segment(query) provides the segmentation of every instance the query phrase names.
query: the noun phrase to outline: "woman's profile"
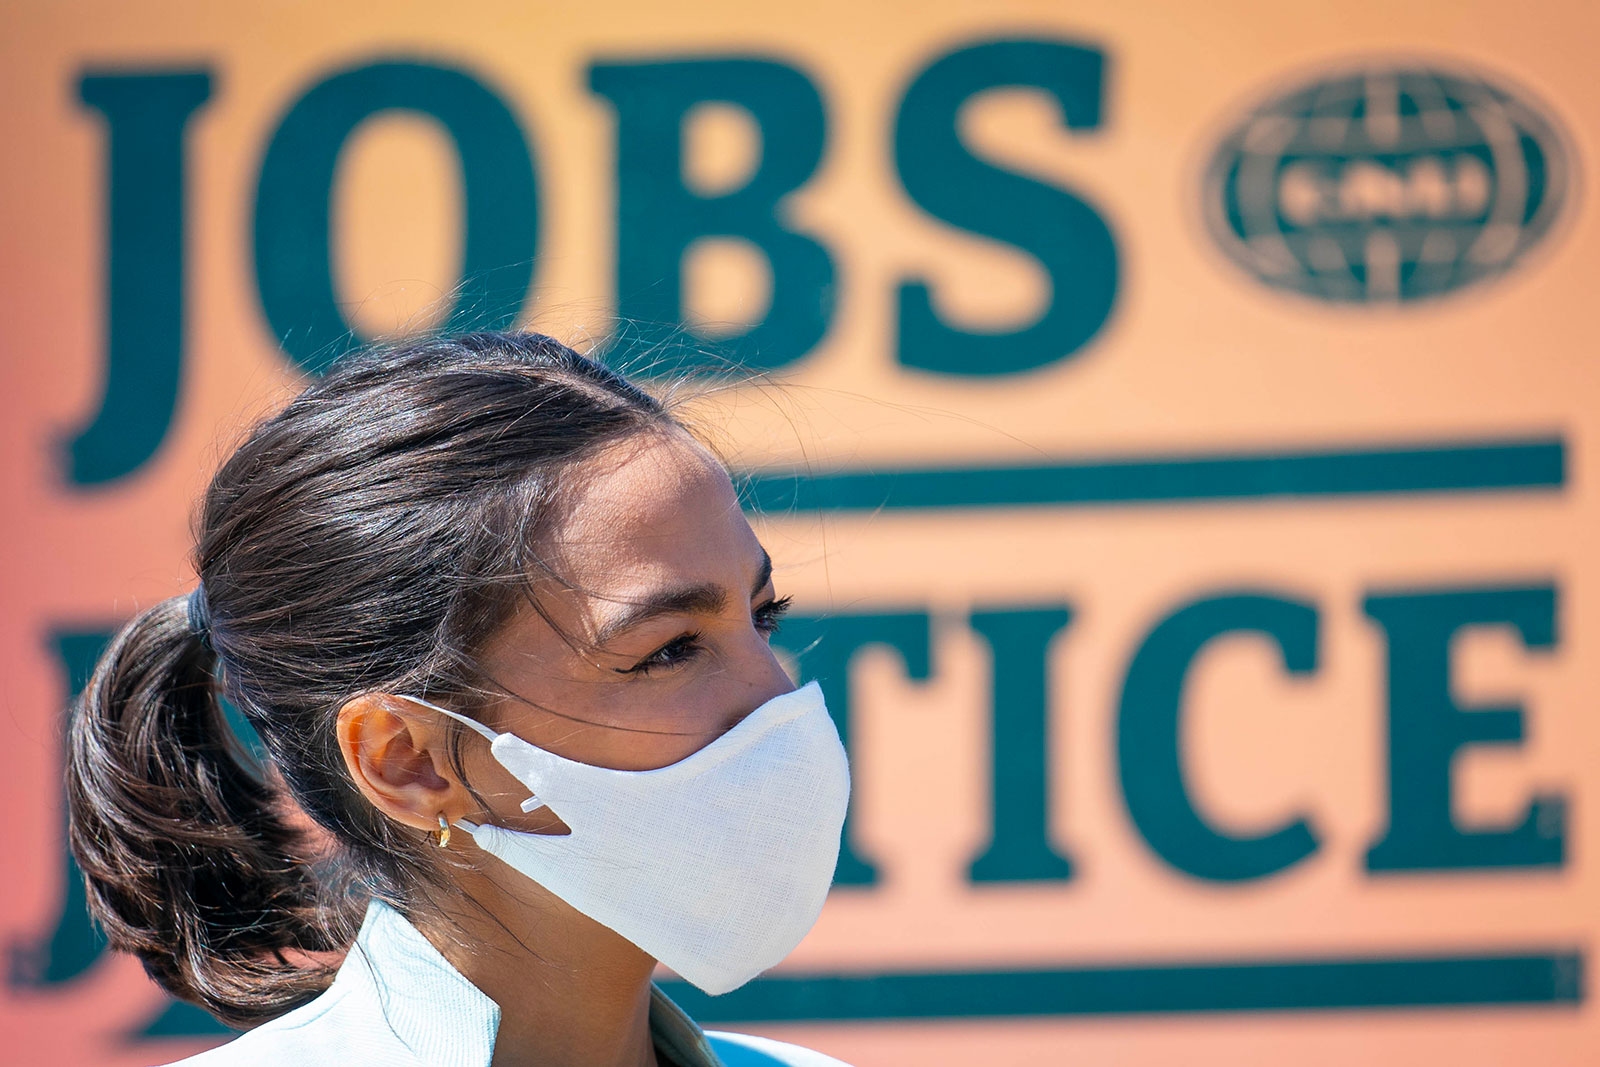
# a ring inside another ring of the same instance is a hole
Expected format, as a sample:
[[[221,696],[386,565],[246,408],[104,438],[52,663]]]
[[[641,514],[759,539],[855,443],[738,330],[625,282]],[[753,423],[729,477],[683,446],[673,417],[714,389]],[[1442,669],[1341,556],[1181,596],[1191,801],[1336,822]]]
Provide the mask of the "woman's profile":
[[[711,1067],[753,1064],[836,1065],[838,1061],[789,1043],[700,1030],[650,979],[658,960],[711,995],[735,989],[784,958],[815,922],[833,877],[850,781],[845,753],[815,684],[795,689],[768,644],[786,605],[723,467],[662,403],[604,366],[536,333],[487,333],[417,339],[348,359],[252,431],[211,480],[198,518],[195,591],[144,610],[114,637],[71,717],[68,779],[71,848],[87,879],[91,909],[115,948],[135,954],[160,986],[248,1033],[185,1064]],[[266,756],[249,754],[227,722],[226,701],[254,728]]]

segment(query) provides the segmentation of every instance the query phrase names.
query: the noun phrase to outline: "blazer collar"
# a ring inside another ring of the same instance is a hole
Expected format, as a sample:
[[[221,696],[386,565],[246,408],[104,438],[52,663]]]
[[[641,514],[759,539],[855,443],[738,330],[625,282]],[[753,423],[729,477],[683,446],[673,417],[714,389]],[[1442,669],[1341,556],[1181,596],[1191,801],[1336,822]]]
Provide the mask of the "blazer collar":
[[[500,1006],[467,979],[399,912],[379,900],[371,901],[358,936],[334,984],[358,989],[375,1000],[379,1011],[396,1036],[420,1062],[441,1067],[489,1067],[501,1016]],[[652,981],[649,1028],[657,1048],[685,1067],[723,1067],[701,1028]]]

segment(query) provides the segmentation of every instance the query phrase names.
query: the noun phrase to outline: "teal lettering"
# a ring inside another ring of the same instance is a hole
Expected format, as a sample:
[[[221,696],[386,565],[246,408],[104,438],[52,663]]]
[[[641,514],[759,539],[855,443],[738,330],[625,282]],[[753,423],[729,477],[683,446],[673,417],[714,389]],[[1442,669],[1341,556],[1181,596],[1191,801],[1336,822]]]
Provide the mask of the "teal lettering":
[[[691,348],[713,348],[716,360],[732,360],[751,368],[770,370],[798,361],[824,337],[834,309],[834,268],[828,252],[817,240],[786,227],[781,220],[781,200],[809,179],[822,158],[825,132],[824,104],[814,84],[799,71],[778,62],[751,58],[597,63],[590,70],[590,88],[610,102],[617,115],[617,308],[622,327],[616,358],[625,366],[651,374],[692,368],[700,358]],[[743,333],[708,345],[681,336],[676,326],[684,319],[683,260],[691,245],[704,237],[738,237],[757,247],[771,263],[772,293],[766,316]],[[762,133],[760,163],[744,186],[704,196],[684,184],[684,120],[693,107],[710,102],[734,105],[749,113]]]
[[[184,345],[186,133],[189,118],[210,97],[211,81],[207,70],[88,72],[79,79],[79,99],[104,117],[108,134],[106,175],[105,374],[103,397],[98,412],[68,442],[66,464],[71,483],[83,486],[105,484],[131,474],[155,454],[165,437],[175,411],[182,374]]]
[[[972,629],[986,640],[992,652],[991,840],[969,866],[969,880],[976,882],[1067,880],[1072,873],[1071,862],[1054,849],[1048,839],[1047,817],[1049,812],[1048,649],[1071,620],[1071,612],[1064,607],[979,610],[971,614]]]
[[[227,1026],[196,1005],[176,1000],[168,1000],[136,1033],[141,1040],[159,1041],[190,1037],[228,1037],[237,1036],[238,1032]]]
[[[533,158],[519,123],[502,99],[468,72],[415,62],[391,61],[340,71],[312,87],[287,112],[267,146],[258,183],[254,231],[255,265],[262,308],[284,351],[306,372],[319,373],[359,343],[342,311],[332,278],[330,202],[337,163],[348,137],[363,121],[386,111],[414,112],[439,121],[455,143],[461,169],[463,264],[445,330],[505,328],[516,320],[533,275],[538,234],[537,192]]]
[[[894,127],[895,166],[910,198],[933,217],[964,230],[1013,245],[1031,255],[1050,276],[1051,302],[1035,322],[1011,331],[973,332],[946,323],[935,309],[928,281],[910,278],[899,289],[898,359],[903,365],[936,373],[977,376],[1012,374],[1037,368],[1071,355],[1087,343],[1110,316],[1117,284],[1118,258],[1114,238],[1102,216],[1081,196],[1002,169],[975,157],[961,141],[957,119],[962,106],[977,94],[996,88],[1038,89],[1057,101],[1068,130],[1094,130],[1102,123],[1105,58],[1098,49],[1053,42],[1008,39],[975,45],[940,58],[914,78],[904,96]]]
[[[1314,606],[1269,595],[1242,593],[1198,600],[1182,606],[1153,628],[1129,664],[1120,703],[1117,744],[1124,799],[1134,823],[1150,847],[1173,867],[1197,878],[1219,881],[1253,880],[1287,868],[1314,853],[1319,843],[1307,818],[1293,817],[1271,832],[1252,837],[1229,834],[1198,814],[1184,780],[1180,740],[1183,691],[1190,666],[1207,645],[1221,636],[1243,633],[1261,634],[1275,643],[1290,674],[1308,674],[1316,669],[1318,616]]]
[[[789,616],[773,642],[796,656],[803,678],[819,680],[826,702],[847,750],[851,749],[851,722],[852,706],[849,679],[850,664],[858,651],[870,645],[886,645],[903,657],[908,677],[920,681],[929,678],[931,654],[931,622],[926,612],[875,614],[839,614],[823,616]],[[852,815],[847,815],[841,852],[835,877],[836,885],[873,885],[877,880],[877,870],[868,858],[862,857],[852,844]]]
[[[103,934],[91,920],[88,910],[84,878],[70,852],[63,846],[60,903],[49,933],[35,940],[14,944],[11,951],[11,982],[14,986],[37,987],[63,984],[87,972],[102,956],[107,945]],[[112,636],[110,631],[56,632],[50,641],[65,673],[68,694],[77,694],[85,687],[95,664]],[[64,799],[60,815],[63,845],[65,841],[66,814]]]
[[[1523,588],[1471,588],[1406,591],[1368,595],[1364,611],[1384,629],[1388,647],[1389,781],[1389,826],[1367,853],[1366,868],[1376,872],[1478,868],[1561,866],[1564,854],[1565,798],[1558,794],[1539,794],[1531,798],[1520,821],[1505,827],[1467,829],[1458,825],[1452,813],[1452,765],[1457,754],[1474,745],[1515,745],[1523,739],[1521,706],[1463,706],[1450,692],[1452,638],[1464,628],[1509,625],[1528,649],[1549,649],[1555,646],[1555,588],[1547,585]]]

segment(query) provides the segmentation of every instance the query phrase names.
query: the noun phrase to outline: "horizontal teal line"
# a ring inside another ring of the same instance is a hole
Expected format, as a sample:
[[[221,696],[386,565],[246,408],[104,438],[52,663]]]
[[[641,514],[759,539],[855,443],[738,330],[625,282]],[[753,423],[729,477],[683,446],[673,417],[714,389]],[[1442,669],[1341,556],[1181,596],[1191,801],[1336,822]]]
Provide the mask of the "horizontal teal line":
[[[1282,498],[1560,489],[1565,482],[1565,445],[1559,436],[1533,439],[1457,442],[1330,451],[1294,451],[1119,457],[1041,465],[944,467],[820,472],[786,469],[757,469],[740,475],[741,492],[748,508],[763,513],[957,508],[1070,507]]]
[[[1501,955],[1455,955],[1181,963],[1147,966],[1104,966],[1027,970],[886,972],[853,974],[769,974],[730,993],[712,998],[680,979],[659,982],[671,998],[703,1025],[1023,1016],[1078,1016],[1212,1012],[1309,1011],[1511,1005],[1576,1005],[1583,1000],[1584,955],[1578,950],[1565,949]],[[147,1024],[135,1030],[136,1039],[231,1035],[235,1033],[195,1006],[172,1000]]]
[[[713,998],[681,980],[662,981],[663,990],[702,1024],[1020,1016],[1083,1016],[1199,1012],[1244,1012],[1578,1004],[1582,999],[1584,956],[1576,949],[1509,954],[1297,959],[1029,970],[884,972],[863,974],[770,974],[727,994]]]

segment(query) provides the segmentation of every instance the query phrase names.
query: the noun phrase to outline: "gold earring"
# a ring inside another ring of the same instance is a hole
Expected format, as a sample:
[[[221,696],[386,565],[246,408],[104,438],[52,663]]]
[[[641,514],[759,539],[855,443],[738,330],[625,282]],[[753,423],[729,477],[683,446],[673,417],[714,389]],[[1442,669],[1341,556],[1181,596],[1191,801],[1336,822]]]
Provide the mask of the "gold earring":
[[[448,847],[451,836],[451,828],[445,815],[442,812],[438,815],[439,827],[437,843],[440,848]]]

